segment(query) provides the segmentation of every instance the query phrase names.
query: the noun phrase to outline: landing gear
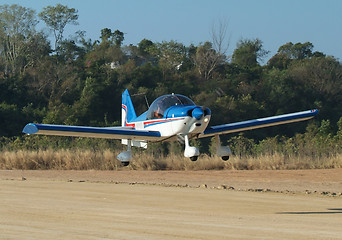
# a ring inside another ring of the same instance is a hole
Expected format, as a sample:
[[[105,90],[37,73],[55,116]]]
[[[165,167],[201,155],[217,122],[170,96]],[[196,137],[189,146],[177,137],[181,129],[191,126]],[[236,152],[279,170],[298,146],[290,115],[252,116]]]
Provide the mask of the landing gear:
[[[128,166],[132,158],[131,144],[131,140],[128,140],[127,143],[127,151],[123,152],[120,153],[117,157],[118,160],[121,161],[122,165],[124,166]]]
[[[198,158],[199,154],[200,154],[198,149],[196,147],[192,146],[189,145],[189,140],[188,135],[185,135],[184,138],[185,147],[184,156],[191,159],[191,161],[196,161]]]
[[[221,143],[219,135],[215,135],[216,142],[217,154],[218,156],[222,158],[222,160],[226,161],[230,159],[229,158],[231,154],[231,149],[229,147],[225,146],[221,146]]]
[[[121,162],[123,166],[127,166],[131,163],[128,161],[126,162]]]

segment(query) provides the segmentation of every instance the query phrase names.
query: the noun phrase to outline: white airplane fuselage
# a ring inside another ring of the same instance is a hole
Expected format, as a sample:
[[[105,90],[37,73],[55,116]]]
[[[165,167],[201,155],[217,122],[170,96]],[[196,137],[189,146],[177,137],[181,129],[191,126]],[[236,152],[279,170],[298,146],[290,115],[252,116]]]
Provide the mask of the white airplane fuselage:
[[[162,138],[165,139],[175,136],[180,135],[185,135],[189,134],[194,135],[199,134],[204,132],[208,125],[210,120],[211,115],[205,115],[202,119],[198,120],[193,118],[189,116],[183,117],[170,118],[162,119],[157,119],[142,121],[132,122],[126,125],[132,128],[132,129],[141,130],[157,131],[160,132]]]

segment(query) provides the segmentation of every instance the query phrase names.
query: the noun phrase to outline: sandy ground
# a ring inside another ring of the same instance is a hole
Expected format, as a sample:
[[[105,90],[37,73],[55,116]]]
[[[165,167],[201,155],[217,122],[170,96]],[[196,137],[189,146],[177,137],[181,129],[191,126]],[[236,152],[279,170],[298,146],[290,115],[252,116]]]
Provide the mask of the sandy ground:
[[[342,239],[342,169],[328,170],[274,171],[141,171],[0,171],[0,239]]]

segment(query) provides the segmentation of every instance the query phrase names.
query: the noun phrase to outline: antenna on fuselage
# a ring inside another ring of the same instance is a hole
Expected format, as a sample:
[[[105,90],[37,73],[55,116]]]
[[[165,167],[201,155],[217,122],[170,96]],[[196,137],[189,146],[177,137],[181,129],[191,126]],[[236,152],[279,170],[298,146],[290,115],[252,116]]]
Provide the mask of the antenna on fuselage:
[[[147,93],[139,93],[131,95],[131,97],[144,95],[144,97],[148,110],[150,106],[147,99],[146,94]]]

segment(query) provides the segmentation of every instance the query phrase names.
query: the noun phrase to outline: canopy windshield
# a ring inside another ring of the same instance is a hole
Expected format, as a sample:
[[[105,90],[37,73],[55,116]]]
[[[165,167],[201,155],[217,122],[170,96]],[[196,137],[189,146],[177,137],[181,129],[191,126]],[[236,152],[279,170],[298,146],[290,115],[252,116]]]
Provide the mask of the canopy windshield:
[[[170,94],[172,95],[165,95],[158,98],[152,103],[147,113],[147,119],[161,118],[163,117],[166,110],[172,106],[179,105],[195,105],[193,101],[189,99],[189,98],[182,95],[174,94]]]

